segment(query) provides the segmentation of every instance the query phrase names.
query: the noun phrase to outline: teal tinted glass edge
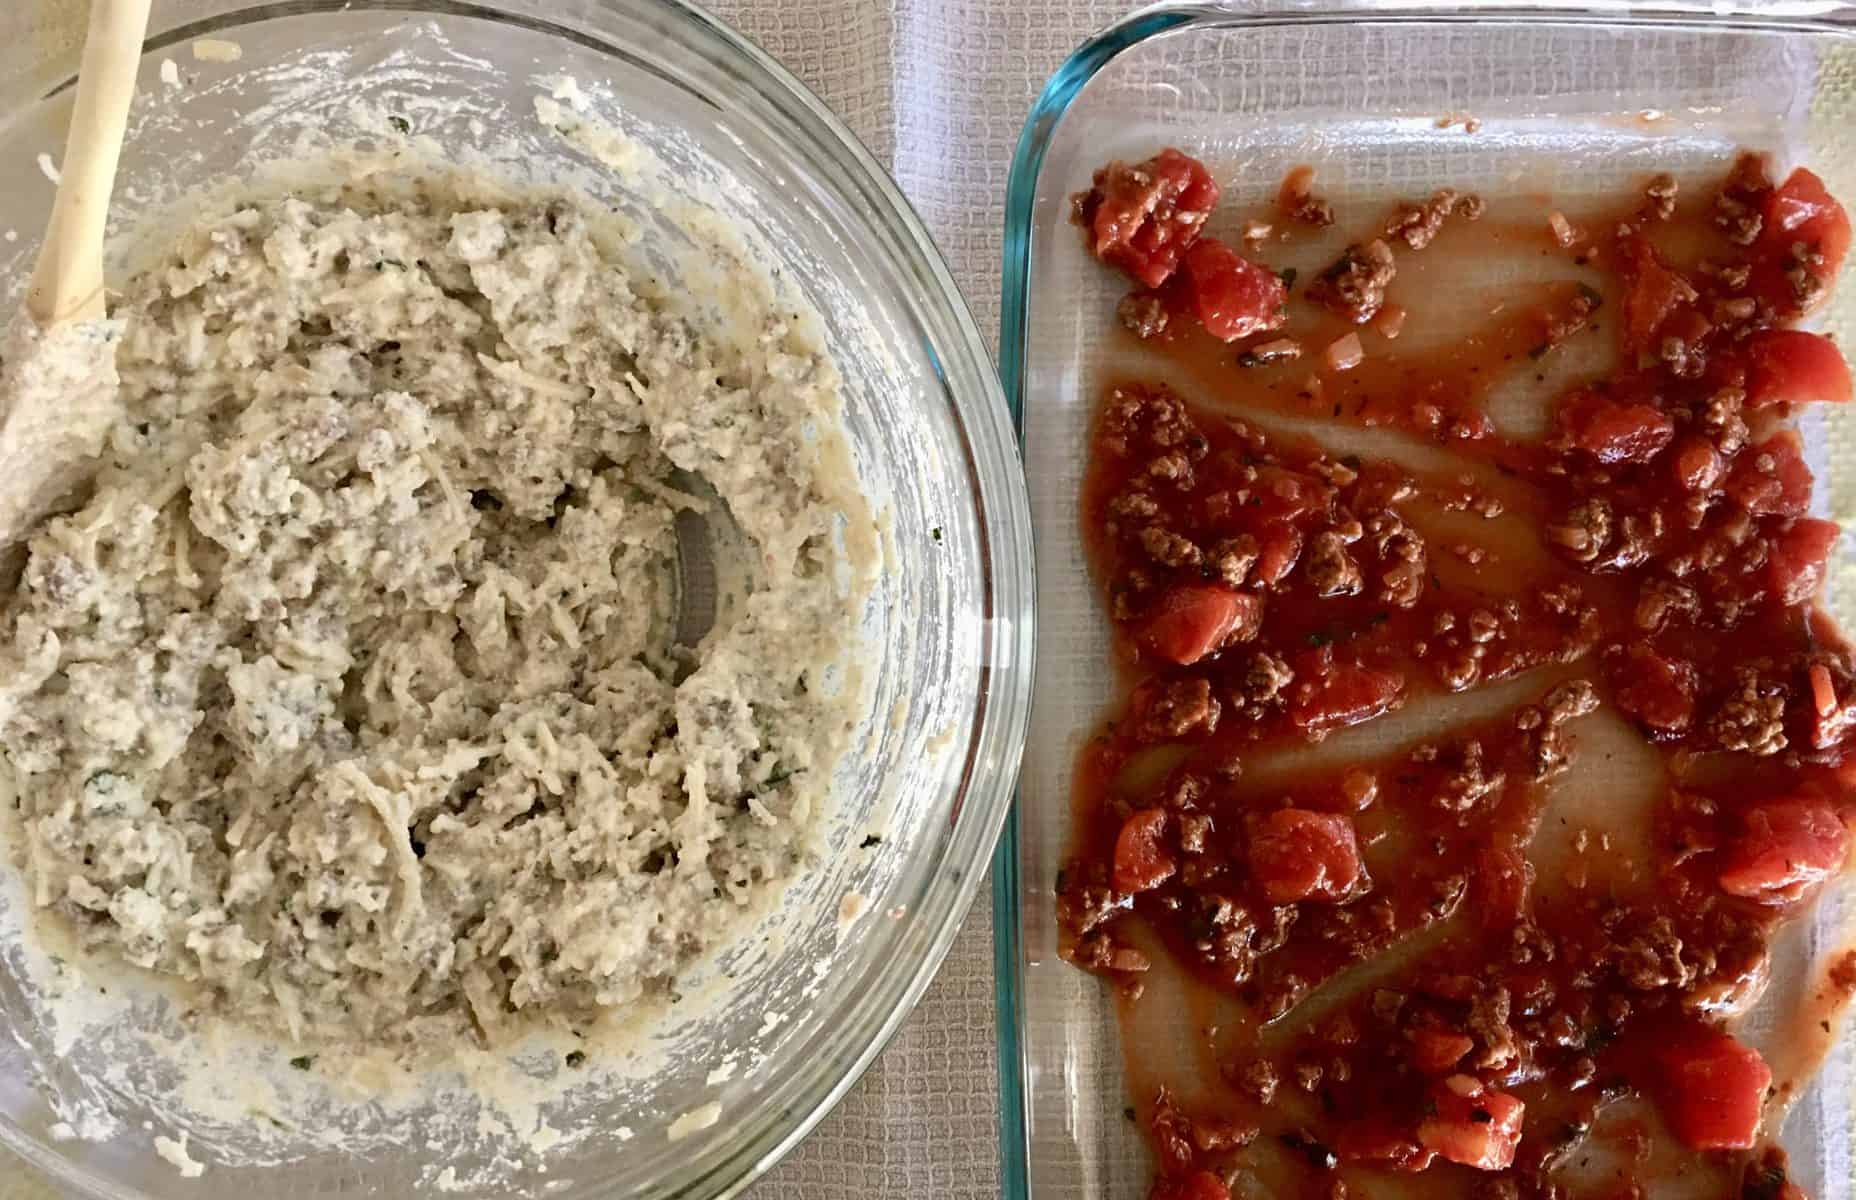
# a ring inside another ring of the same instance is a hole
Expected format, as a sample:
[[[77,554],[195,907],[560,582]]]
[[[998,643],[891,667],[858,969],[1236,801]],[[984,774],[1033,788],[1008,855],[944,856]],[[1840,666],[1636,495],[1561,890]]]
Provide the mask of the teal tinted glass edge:
[[[999,371],[1009,411],[1016,427],[1023,456],[1025,394],[1024,357],[1033,219],[1038,177],[1051,134],[1082,87],[1107,63],[1126,48],[1192,19],[1185,11],[1137,13],[1081,45],[1050,78],[1032,106],[1016,148],[1008,179],[1003,250]],[[1030,1200],[1028,1152],[1029,1127],[1025,1101],[1022,1026],[1022,902],[1016,797],[995,850],[993,879],[995,988],[1000,1114],[999,1118],[1001,1193],[1004,1200]]]

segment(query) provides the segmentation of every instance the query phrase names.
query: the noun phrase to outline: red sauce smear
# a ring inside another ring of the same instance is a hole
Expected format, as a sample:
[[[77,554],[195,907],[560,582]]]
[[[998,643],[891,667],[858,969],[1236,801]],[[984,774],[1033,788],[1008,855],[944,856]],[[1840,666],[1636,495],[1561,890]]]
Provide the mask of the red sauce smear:
[[[1217,1027],[1177,1031],[1206,1069],[1134,1096],[1157,1159],[1154,1197],[1217,1200],[1236,1194],[1357,1198],[1426,1171],[1425,1193],[1499,1198],[1654,1195],[1653,1163],[1679,1162],[1691,1195],[1796,1196],[1766,1125],[1771,1070],[1729,1028],[1763,988],[1772,939],[1846,863],[1855,806],[1856,666],[1815,599],[1839,530],[1806,514],[1813,482],[1789,420],[1800,405],[1850,399],[1850,373],[1834,343],[1787,327],[1822,301],[1849,245],[1849,220],[1808,170],[1774,186],[1761,159],[1744,155],[1705,204],[1678,213],[1673,182],[1660,176],[1623,212],[1576,232],[1558,213],[1538,243],[1595,274],[1593,283],[1543,284],[1444,351],[1396,353],[1384,295],[1402,260],[1484,212],[1480,200],[1446,191],[1401,207],[1302,289],[1203,231],[1219,192],[1204,166],[1171,149],[1142,164],[1109,164],[1076,207],[1093,252],[1140,285],[1122,306],[1124,324],[1221,396],[1216,410],[1140,379],[1108,387],[1095,418],[1080,514],[1127,691],[1078,762],[1073,851],[1057,886],[1064,956],[1115,983],[1129,1013],[1158,972],[1180,972],[1220,1006]],[[1667,778],[1640,860],[1579,841],[1551,880],[1530,864],[1550,784],[1578,754],[1576,728],[1604,706],[1631,722]],[[1515,709],[1423,736],[1383,756],[1251,780],[1245,766],[1435,696],[1508,681],[1530,690]],[[1610,335],[1625,366],[1558,397],[1544,439],[1503,438],[1486,412],[1492,391],[1575,338]],[[1494,483],[1327,452],[1315,441],[1269,434],[1229,414],[1241,407],[1398,430],[1451,447]],[[1510,554],[1434,531],[1441,521],[1519,524],[1534,553]],[[1597,1183],[1569,1167],[1603,1132],[1628,1165]],[[1697,250],[1676,263],[1659,251],[1675,231]]]

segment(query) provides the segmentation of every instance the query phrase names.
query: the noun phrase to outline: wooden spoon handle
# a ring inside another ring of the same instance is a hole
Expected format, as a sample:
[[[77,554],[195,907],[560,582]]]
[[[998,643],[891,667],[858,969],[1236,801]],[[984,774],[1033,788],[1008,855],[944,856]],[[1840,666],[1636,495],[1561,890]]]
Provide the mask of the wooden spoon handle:
[[[92,0],[89,24],[58,190],[26,301],[27,310],[42,328],[67,321],[99,318],[104,315],[103,249],[106,220],[152,0]]]

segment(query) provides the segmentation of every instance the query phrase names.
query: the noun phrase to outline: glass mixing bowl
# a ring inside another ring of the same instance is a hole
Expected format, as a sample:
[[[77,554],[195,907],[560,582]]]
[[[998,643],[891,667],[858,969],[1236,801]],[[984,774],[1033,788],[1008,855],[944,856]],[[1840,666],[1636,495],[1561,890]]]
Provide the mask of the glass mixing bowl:
[[[539,128],[534,99],[572,76],[592,111],[665,164],[674,198],[715,209],[773,255],[766,274],[816,315],[845,379],[846,420],[861,481],[886,519],[887,562],[864,617],[878,704],[838,778],[819,857],[772,914],[714,965],[716,1002],[647,1035],[657,1053],[650,1073],[571,1091],[538,1115],[560,1139],[546,1151],[442,1132],[464,1127],[475,1101],[468,1088],[404,1109],[348,1104],[313,1125],[268,1130],[260,1146],[247,1122],[210,1119],[162,1098],[158,1070],[138,1063],[119,1026],[150,1018],[142,1007],[67,1046],[53,1041],[15,943],[0,946],[0,1141],[71,1190],[98,1197],[377,1195],[718,1195],[736,1192],[794,1144],[859,1076],[929,983],[980,883],[1015,782],[1029,699],[1034,596],[1028,510],[1011,424],[981,339],[931,241],[883,171],[816,99],[766,56],[697,10],[672,0],[290,0],[286,3],[181,0],[156,6],[118,192],[117,228],[164,209],[185,191],[289,155],[306,133],[364,133],[380,115],[460,157],[487,152],[516,174],[573,181],[644,227],[633,253],[672,288],[704,260],[661,214],[661,185],[599,162]],[[53,194],[49,168],[60,152],[77,56],[68,29],[33,26],[39,6],[11,6],[0,18],[0,235],[0,293],[17,298]],[[98,1138],[71,1138],[59,1124],[85,1104],[110,1108],[116,1122]],[[152,1145],[184,1135],[205,1176],[186,1180]]]

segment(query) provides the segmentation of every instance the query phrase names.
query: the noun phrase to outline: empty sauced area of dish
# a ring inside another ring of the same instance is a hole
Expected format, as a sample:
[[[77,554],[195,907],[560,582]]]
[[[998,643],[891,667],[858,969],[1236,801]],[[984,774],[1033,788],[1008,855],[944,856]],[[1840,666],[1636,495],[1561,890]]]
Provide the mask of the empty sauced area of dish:
[[[1817,1023],[1755,1050],[1732,1031],[1766,986],[1770,951],[1848,859],[1855,679],[1847,643],[1815,605],[1839,529],[1809,515],[1813,481],[1795,428],[1800,410],[1851,399],[1850,371],[1831,339],[1788,327],[1822,304],[1850,243],[1848,218],[1809,170],[1774,181],[1759,157],[1724,158],[1686,184],[1646,173],[1629,194],[1569,214],[1536,197],[1475,197],[1448,190],[1360,211],[1325,202],[1307,172],[1291,173],[1271,209],[1222,214],[1210,172],[1167,150],[1141,164],[1110,164],[1075,207],[1090,252],[1137,283],[1119,311],[1148,371],[1126,370],[1100,393],[1081,502],[1088,552],[1128,688],[1077,760],[1073,851],[1056,885],[1064,956],[1118,984],[1135,1110],[1158,1159],[1155,1197],[1427,1195],[1795,1195],[1772,1137],[1809,1068]],[[1851,986],[1845,958],[1830,964],[1829,1000]]]
[[[523,193],[459,171],[378,161],[338,183],[254,196],[185,232],[165,258],[128,281],[114,306],[123,412],[85,505],[38,528],[5,616],[0,742],[19,804],[13,853],[37,906],[90,949],[201,987],[212,1011],[302,1041],[438,1051],[463,1039],[497,1045],[540,1023],[581,1029],[604,1014],[669,994],[682,971],[802,868],[836,765],[861,717],[862,690],[848,669],[869,571],[844,536],[871,523],[843,445],[836,370],[801,331],[771,317],[735,350],[708,341],[627,274],[593,209],[572,195]],[[705,634],[680,611],[678,524],[738,529],[743,562],[722,565],[747,583]]]

